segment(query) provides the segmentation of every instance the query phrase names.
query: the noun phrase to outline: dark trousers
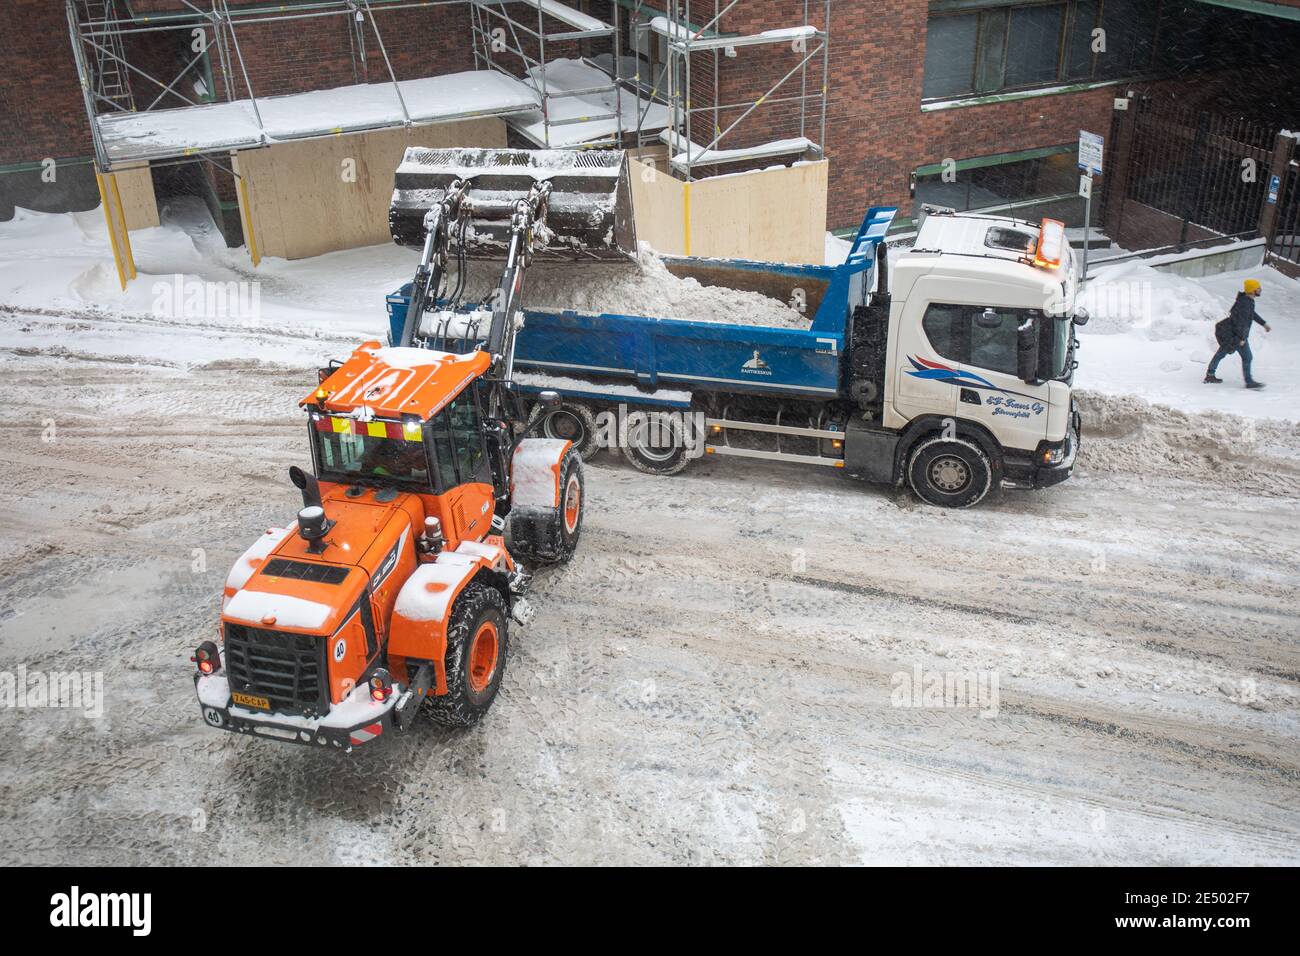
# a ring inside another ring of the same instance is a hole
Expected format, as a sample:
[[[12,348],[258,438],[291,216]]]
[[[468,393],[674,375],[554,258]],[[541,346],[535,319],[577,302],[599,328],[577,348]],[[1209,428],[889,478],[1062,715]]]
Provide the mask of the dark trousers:
[[[1251,371],[1253,356],[1248,342],[1235,349],[1240,353],[1244,379],[1247,384],[1253,382]],[[1215,375],[1218,366],[1223,359],[1234,350],[1229,346],[1221,345],[1209,365],[1208,372],[1211,376]]]

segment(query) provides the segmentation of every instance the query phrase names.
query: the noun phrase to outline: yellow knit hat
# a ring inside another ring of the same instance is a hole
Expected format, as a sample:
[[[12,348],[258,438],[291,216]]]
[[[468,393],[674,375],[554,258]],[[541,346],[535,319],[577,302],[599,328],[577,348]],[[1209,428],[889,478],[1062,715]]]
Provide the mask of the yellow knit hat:
[[[1258,280],[1252,279],[1247,279],[1244,283],[1244,290],[1246,294],[1253,295],[1261,291],[1262,286]]]

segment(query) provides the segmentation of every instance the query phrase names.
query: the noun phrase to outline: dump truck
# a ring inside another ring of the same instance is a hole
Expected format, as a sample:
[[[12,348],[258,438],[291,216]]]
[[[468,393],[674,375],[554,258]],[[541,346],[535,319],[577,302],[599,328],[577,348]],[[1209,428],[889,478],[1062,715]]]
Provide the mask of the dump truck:
[[[891,281],[885,237],[896,212],[890,207],[869,209],[842,264],[830,266],[664,256],[670,272],[709,285],[758,292],[802,308],[809,319],[802,329],[688,320],[666,316],[589,313],[529,302],[516,346],[521,394],[557,391],[560,404],[531,408],[540,434],[572,441],[585,457],[616,436],[621,451],[634,466],[653,475],[673,475],[706,454],[838,469],[852,477],[889,486],[908,485],[925,503],[968,508],[999,488],[1044,488],[1070,476],[1080,444],[1081,419],[1071,390],[1078,346],[1074,329],[1089,317],[1074,307],[1080,274],[1060,221],[936,213],[924,221],[911,249],[897,256]],[[410,284],[387,296],[392,341],[433,348],[480,335],[480,307],[448,298],[423,303],[413,320]],[[414,180],[398,178],[395,205],[419,182],[418,164],[405,163]]]
[[[438,350],[363,343],[347,359],[320,370],[317,385],[302,399],[313,468],[289,470],[303,501],[295,522],[268,530],[238,558],[225,583],[218,642],[204,641],[192,655],[201,718],[214,729],[346,751],[412,726],[421,710],[445,726],[470,727],[486,713],[498,693],[508,660],[511,623],[522,625],[531,617],[526,595],[538,566],[568,560],[579,542],[585,501],[582,461],[571,441],[532,434],[512,378],[526,267],[537,256],[607,260],[627,255],[634,241],[615,214],[627,174],[620,155],[588,154],[578,167],[564,155],[548,170],[537,153],[522,158],[511,150],[424,157],[426,171],[441,172],[445,189],[425,196],[417,231],[422,249],[411,316],[418,315],[419,295],[438,296],[451,257],[505,258],[485,336],[461,348]]]

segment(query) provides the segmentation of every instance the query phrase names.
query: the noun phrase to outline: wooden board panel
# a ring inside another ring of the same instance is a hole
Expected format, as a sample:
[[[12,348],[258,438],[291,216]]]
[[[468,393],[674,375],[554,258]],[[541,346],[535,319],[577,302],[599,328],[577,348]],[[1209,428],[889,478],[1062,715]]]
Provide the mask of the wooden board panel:
[[[500,119],[488,118],[409,129],[390,129],[239,151],[234,155],[235,169],[248,183],[252,226],[261,255],[297,259],[353,247],[389,242],[387,214],[393,186],[393,174],[407,146],[447,147],[452,146],[505,147],[507,129]]]
[[[766,261],[822,264],[825,252],[828,164],[824,161],[734,175],[706,178],[689,183],[689,250],[686,235],[687,185],[656,167],[630,159],[637,236],[663,254],[755,259]]]
[[[691,185],[692,255],[701,256],[750,258],[777,262],[824,263],[828,174],[828,164],[823,161],[776,169],[703,179]]]
[[[683,220],[684,202],[684,184],[663,171],[662,165],[658,167],[629,158],[629,172],[632,191],[634,216],[638,241],[645,242],[660,253],[680,255],[685,253]]]
[[[153,185],[152,174],[148,164],[134,167],[119,168],[112,175],[116,181],[121,200],[127,228],[131,230],[153,227],[160,224],[159,213]]]

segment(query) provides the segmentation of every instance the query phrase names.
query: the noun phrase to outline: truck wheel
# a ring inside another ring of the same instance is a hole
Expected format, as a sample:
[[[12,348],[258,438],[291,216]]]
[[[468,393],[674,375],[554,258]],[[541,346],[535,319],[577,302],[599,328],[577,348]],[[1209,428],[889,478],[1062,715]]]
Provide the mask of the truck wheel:
[[[470,582],[454,602],[449,625],[445,660],[447,695],[427,697],[427,708],[432,719],[439,724],[452,727],[468,727],[477,723],[490,707],[500,687],[508,657],[508,624],[505,601],[497,589],[479,582]]]
[[[690,461],[682,417],[656,411],[646,412],[636,412],[628,416],[623,452],[626,458],[639,470],[648,474],[665,476],[676,474],[685,468]]]
[[[571,441],[583,459],[587,460],[597,453],[600,447],[600,436],[592,410],[585,404],[565,400],[558,407],[548,410],[539,403],[533,407],[528,423],[530,428],[536,427],[536,433],[547,438]]]
[[[975,505],[987,495],[993,485],[993,468],[986,454],[974,443],[961,438],[948,439],[941,436],[933,436],[921,441],[911,453],[908,471],[909,483],[916,494],[925,502],[942,507],[963,508]]]
[[[566,562],[573,555],[579,540],[585,506],[585,481],[582,460],[575,448],[571,448],[562,459],[560,467],[560,503],[545,511],[531,510],[510,512],[510,540],[509,549],[513,557],[529,565]]]

